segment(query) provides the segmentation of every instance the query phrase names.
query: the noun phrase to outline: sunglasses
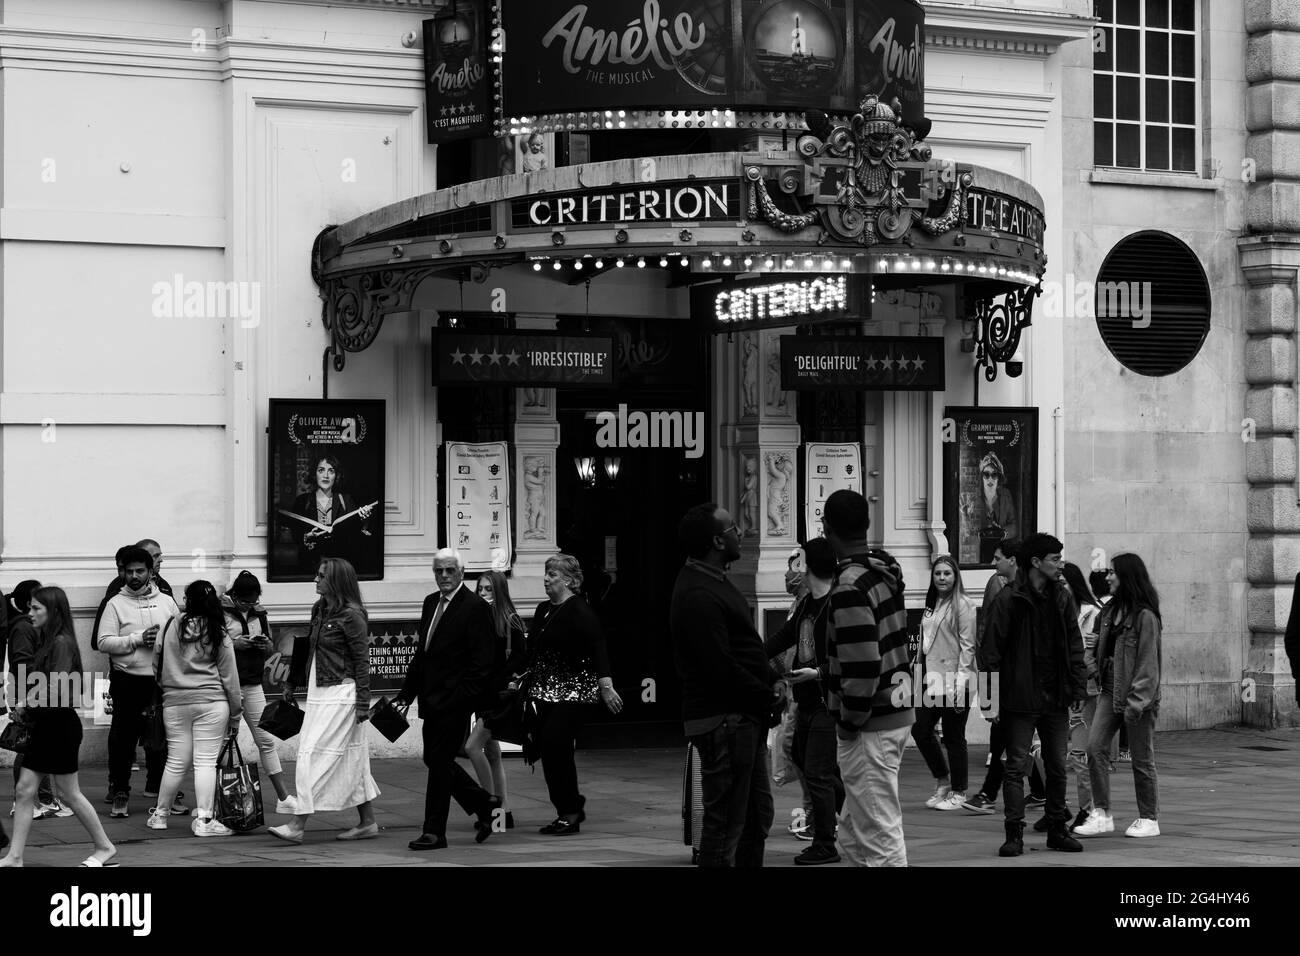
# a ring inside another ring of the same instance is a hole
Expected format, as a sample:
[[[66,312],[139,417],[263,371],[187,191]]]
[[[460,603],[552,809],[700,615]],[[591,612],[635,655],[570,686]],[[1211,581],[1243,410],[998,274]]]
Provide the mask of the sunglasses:
[[[981,472],[983,478],[988,479],[995,479],[999,477],[996,473],[988,471]]]

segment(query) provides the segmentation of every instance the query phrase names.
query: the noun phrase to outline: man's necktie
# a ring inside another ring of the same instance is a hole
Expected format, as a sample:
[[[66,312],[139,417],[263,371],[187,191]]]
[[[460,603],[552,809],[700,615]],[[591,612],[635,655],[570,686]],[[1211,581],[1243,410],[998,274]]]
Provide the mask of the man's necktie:
[[[431,648],[434,635],[448,602],[445,597],[440,597],[438,606],[433,617],[428,635],[426,641],[426,652]]]

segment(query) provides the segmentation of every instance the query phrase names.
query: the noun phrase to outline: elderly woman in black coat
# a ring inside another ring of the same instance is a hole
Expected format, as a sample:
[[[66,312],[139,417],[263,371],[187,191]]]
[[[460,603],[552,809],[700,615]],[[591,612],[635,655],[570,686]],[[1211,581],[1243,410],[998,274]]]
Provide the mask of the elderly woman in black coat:
[[[574,753],[576,737],[592,706],[599,700],[614,714],[621,712],[623,703],[613,686],[603,632],[595,613],[580,595],[583,577],[579,562],[571,555],[559,554],[546,560],[543,586],[549,599],[538,607],[529,629],[528,673],[532,678],[527,697],[537,705],[538,723],[536,735],[549,795],[558,817],[539,832],[546,835],[577,834],[585,815],[585,799],[579,791]]]

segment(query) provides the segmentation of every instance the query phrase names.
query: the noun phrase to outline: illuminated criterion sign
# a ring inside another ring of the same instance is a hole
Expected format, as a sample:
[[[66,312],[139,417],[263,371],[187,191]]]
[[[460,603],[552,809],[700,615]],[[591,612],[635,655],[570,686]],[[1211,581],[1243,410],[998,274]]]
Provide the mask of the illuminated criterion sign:
[[[794,325],[839,317],[850,310],[848,276],[839,275],[759,285],[739,285],[717,292],[714,301],[714,316],[719,328],[758,327],[773,325]]]

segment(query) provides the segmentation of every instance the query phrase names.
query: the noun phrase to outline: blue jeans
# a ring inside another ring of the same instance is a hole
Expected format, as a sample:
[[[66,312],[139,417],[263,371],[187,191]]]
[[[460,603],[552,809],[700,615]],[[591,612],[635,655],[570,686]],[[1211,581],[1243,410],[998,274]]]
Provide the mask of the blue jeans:
[[[845,794],[837,761],[837,741],[834,722],[823,706],[813,708],[800,706],[795,715],[796,723],[792,748],[792,760],[800,769],[812,806],[811,825],[813,829],[813,844],[834,847],[836,822],[843,805]]]
[[[1126,727],[1131,750],[1136,799],[1140,818],[1158,820],[1158,782],[1154,756],[1154,736],[1156,713],[1150,710],[1143,713],[1137,721],[1129,721],[1125,715],[1114,712],[1111,694],[1107,691],[1100,697],[1089,738],[1088,749],[1094,805],[1099,809],[1112,811],[1110,796],[1110,771],[1109,752],[1112,738],[1120,727]]]
[[[1068,778],[1067,753],[1069,730],[1069,712],[1063,709],[1038,713],[1002,712],[1000,716],[1007,749],[1007,764],[1003,785],[1005,820],[1008,824],[1024,821],[1024,781],[1032,761],[1030,750],[1035,727],[1039,733],[1046,780],[1046,816],[1051,822],[1069,823],[1066,800]]]
[[[767,729],[749,717],[734,713],[726,715],[722,723],[711,731],[690,738],[700,755],[703,815],[699,856],[700,867],[762,867],[766,837],[774,816],[769,754],[767,748]]]

